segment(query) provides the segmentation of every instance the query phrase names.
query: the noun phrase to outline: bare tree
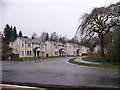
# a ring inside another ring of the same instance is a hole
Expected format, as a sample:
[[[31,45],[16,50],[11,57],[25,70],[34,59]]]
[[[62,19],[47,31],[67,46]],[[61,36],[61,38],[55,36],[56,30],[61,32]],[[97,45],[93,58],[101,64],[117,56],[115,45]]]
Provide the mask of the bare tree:
[[[51,33],[51,40],[54,41],[58,41],[58,34],[56,32],[52,32],[54,33]]]
[[[59,37],[59,42],[60,42],[65,44],[67,41],[67,37],[63,36]]]
[[[34,39],[38,36],[37,35],[36,33],[33,33],[31,38]]]
[[[88,41],[94,36],[97,35],[100,41],[101,51],[101,57],[104,57],[104,38],[109,31],[112,30],[113,27],[117,27],[119,24],[119,16],[117,12],[116,13],[114,9],[116,8],[111,8],[116,6],[114,5],[112,6],[106,7],[94,8],[92,12],[89,14],[85,14],[82,18],[82,20],[78,28],[78,31],[80,31],[81,35],[85,36],[83,38],[83,39],[86,38],[90,39]]]
[[[44,41],[42,42],[46,41],[47,32],[42,32],[41,36],[39,38],[42,40],[40,41]]]
[[[47,33],[46,36],[46,40],[49,40],[49,33]]]

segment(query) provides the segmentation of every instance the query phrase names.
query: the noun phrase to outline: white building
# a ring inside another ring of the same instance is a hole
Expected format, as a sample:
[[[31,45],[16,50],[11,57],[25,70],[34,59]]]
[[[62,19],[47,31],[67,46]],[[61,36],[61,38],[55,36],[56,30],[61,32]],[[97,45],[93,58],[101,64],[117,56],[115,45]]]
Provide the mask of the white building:
[[[94,53],[96,53],[100,52],[100,46],[98,44],[94,49]]]
[[[86,46],[81,46],[81,54],[88,54],[90,52],[89,48],[85,47]]]
[[[35,39],[25,38],[18,37],[13,43],[10,43],[10,47],[14,48],[13,49],[13,53],[18,54],[19,54],[19,57],[36,57],[45,56],[45,50],[44,43],[42,43],[39,39]]]
[[[65,50],[64,44],[59,42],[51,41],[47,41],[45,42],[46,48],[46,56],[65,56],[66,55]]]
[[[19,54],[19,57],[40,57],[55,56],[75,56],[79,55],[79,56],[83,53],[87,53],[87,48],[79,46],[79,45],[71,43],[66,43],[64,44],[60,42],[51,41],[47,41],[43,42],[39,39],[35,39],[27,38],[18,37],[15,41],[10,43],[9,47],[12,47],[13,49],[13,53],[18,54]]]

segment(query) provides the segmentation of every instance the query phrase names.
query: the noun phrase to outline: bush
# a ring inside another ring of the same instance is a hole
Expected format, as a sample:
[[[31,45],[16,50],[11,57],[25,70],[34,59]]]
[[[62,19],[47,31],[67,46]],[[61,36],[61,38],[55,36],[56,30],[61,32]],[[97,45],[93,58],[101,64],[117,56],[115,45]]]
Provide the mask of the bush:
[[[113,63],[120,63],[120,59],[119,61],[120,57],[120,35],[118,35],[118,37],[116,39],[113,47],[110,54],[110,62]]]
[[[86,55],[88,56],[81,59],[92,62],[105,62],[105,60],[101,60],[101,58],[100,54],[89,54],[91,55]]]
[[[86,56],[90,54],[86,53],[82,53],[81,57],[82,56]]]

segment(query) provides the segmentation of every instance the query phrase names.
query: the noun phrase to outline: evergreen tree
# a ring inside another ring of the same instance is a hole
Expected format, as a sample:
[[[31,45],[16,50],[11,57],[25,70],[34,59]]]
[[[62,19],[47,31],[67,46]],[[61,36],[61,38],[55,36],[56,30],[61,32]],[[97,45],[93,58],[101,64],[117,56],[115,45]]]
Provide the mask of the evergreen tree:
[[[12,33],[13,31],[13,42],[17,37],[17,32],[16,27],[14,27]]]
[[[22,31],[20,31],[18,37],[22,37]]]
[[[47,32],[46,36],[46,40],[49,40],[49,34]]]
[[[4,39],[3,43],[5,44],[9,44],[12,39],[12,27],[11,27],[7,24],[6,23],[6,28],[5,26],[3,33],[4,31]]]

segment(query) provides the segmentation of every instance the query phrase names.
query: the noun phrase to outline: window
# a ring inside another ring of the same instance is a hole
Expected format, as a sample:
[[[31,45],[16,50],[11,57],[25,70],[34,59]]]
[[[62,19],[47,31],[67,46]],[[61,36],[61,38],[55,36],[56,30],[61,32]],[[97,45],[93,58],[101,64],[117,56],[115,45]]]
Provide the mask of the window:
[[[31,43],[28,43],[28,47],[31,47]]]
[[[24,43],[22,43],[22,47],[24,47]]]
[[[27,51],[27,56],[31,56],[32,54],[32,52],[31,51]]]
[[[22,56],[24,56],[24,51],[22,51]]]
[[[56,44],[55,46],[56,50],[58,47]]]
[[[31,50],[29,54],[31,55]]]
[[[58,52],[55,52],[55,55],[58,55]]]
[[[29,51],[27,51],[27,55],[29,56]]]

